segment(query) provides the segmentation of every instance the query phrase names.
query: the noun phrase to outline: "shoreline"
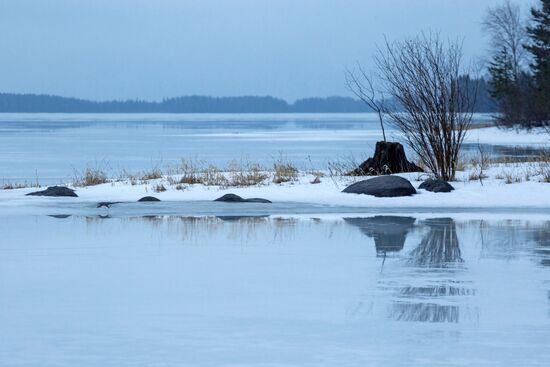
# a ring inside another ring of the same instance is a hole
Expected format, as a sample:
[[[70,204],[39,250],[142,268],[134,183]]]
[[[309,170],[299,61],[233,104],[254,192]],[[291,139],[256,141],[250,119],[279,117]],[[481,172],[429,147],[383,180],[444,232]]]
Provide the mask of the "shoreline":
[[[328,172],[321,172],[312,173],[298,172],[295,177],[281,183],[272,183],[272,178],[267,175],[256,184],[244,187],[226,187],[222,185],[186,184],[179,183],[182,175],[168,175],[139,182],[127,180],[110,181],[100,184],[75,188],[79,198],[67,198],[31,197],[24,195],[38,188],[19,188],[7,190],[0,190],[0,207],[27,206],[61,203],[75,203],[86,204],[104,201],[114,201],[133,202],[144,196],[154,196],[164,202],[194,202],[201,201],[210,202],[228,193],[233,193],[246,198],[258,197],[270,200],[274,203],[285,203],[354,208],[373,208],[382,210],[407,208],[487,209],[505,208],[532,209],[550,209],[550,183],[544,181],[546,177],[541,176],[541,165],[549,170],[549,163],[529,163],[495,164],[483,171],[484,178],[480,181],[476,176],[476,168],[470,167],[457,173],[457,181],[451,183],[456,189],[449,193],[432,193],[417,188],[429,175],[416,173],[396,174],[409,180],[417,190],[417,194],[403,197],[381,198],[366,195],[342,193],[342,189],[355,182],[371,178],[374,176],[330,176]],[[320,183],[314,183],[317,177]]]

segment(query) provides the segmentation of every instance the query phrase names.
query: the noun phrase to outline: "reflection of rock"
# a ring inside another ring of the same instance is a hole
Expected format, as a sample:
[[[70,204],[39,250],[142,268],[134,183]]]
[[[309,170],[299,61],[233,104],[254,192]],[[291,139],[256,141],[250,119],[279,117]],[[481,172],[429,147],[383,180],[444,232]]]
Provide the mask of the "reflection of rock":
[[[408,233],[412,228],[416,219],[411,217],[389,216],[375,216],[367,218],[343,218],[348,223],[357,227],[366,235],[374,239],[376,248],[377,254],[384,254],[388,252],[402,251]]]
[[[247,216],[237,215],[230,215],[226,216],[217,216],[217,218],[225,222],[229,222],[248,221],[262,221],[268,218],[270,216],[268,215]]]
[[[436,219],[428,219],[422,223],[429,227],[429,232],[422,240],[418,247],[411,252],[411,261],[415,264],[421,266],[444,266],[453,263],[462,262],[461,253],[456,232],[456,228],[454,220],[450,218],[438,218]]]
[[[215,201],[219,202],[236,203],[272,203],[271,201],[266,199],[260,198],[249,198],[245,199],[235,194],[229,193],[230,194],[226,194],[221,197],[214,200]]]
[[[70,217],[72,215],[68,214],[57,214],[53,215],[47,215],[50,217],[58,219],[65,219]]]

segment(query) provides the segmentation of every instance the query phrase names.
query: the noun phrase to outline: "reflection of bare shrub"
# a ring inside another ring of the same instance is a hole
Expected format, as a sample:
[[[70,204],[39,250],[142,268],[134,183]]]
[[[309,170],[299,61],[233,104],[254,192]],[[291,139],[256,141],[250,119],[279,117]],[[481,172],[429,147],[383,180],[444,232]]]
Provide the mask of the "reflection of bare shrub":
[[[455,323],[459,321],[459,308],[455,305],[445,305],[434,303],[420,302],[416,303],[408,302],[397,302],[393,304],[392,315],[393,318],[399,321],[433,322],[444,322]]]
[[[450,218],[439,218],[435,219],[429,219],[424,222],[429,228],[428,234],[424,237],[419,245],[411,253],[412,262],[420,266],[444,266],[453,263],[462,262],[461,253],[459,246],[458,238],[456,234],[456,228],[454,220]]]

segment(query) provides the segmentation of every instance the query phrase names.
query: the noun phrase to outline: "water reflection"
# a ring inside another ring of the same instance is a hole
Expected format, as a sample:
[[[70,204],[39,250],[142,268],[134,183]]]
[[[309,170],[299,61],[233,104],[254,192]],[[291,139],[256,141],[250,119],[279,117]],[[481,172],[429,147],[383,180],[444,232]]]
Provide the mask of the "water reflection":
[[[422,226],[427,227],[428,231],[423,237],[420,242],[410,253],[408,263],[420,268],[411,271],[415,285],[408,284],[397,288],[394,295],[395,299],[390,310],[390,317],[399,321],[435,322],[446,322],[455,323],[459,322],[462,311],[459,300],[467,296],[474,296],[476,290],[466,287],[464,283],[456,280],[460,278],[459,269],[453,268],[454,264],[463,263],[454,219],[448,218],[434,218],[422,221]]]
[[[411,253],[411,262],[418,266],[440,267],[462,262],[461,253],[456,232],[456,226],[454,220],[450,218],[439,218],[435,219],[427,219],[422,223],[429,228],[429,231],[416,248]]]
[[[403,249],[407,235],[412,228],[415,222],[415,218],[410,217],[390,216],[375,216],[367,218],[344,218],[345,222],[358,228],[367,236],[374,239],[377,256],[385,256],[387,252],[398,252]]]
[[[550,265],[550,222],[532,223],[518,220],[498,221],[468,220],[455,221],[452,217],[420,219],[409,216],[389,216],[349,217],[337,219],[282,217],[262,215],[185,216],[153,215],[137,217],[112,217],[92,216],[84,217],[88,235],[98,233],[116,244],[122,229],[132,228],[138,234],[137,243],[142,239],[165,246],[171,243],[183,248],[191,245],[218,247],[213,254],[221,248],[240,246],[277,254],[278,248],[285,248],[289,256],[279,263],[283,267],[299,259],[315,259],[323,254],[327,260],[305,270],[318,267],[328,272],[326,266],[354,248],[353,257],[364,271],[370,271],[371,284],[366,278],[355,281],[364,283],[365,291],[358,302],[356,297],[350,307],[352,316],[369,315],[399,321],[442,323],[456,323],[475,322],[479,319],[479,294],[483,293],[478,282],[488,270],[479,269],[479,263],[485,261],[490,265],[506,263],[514,264],[519,259],[526,259],[535,268]],[[72,220],[55,220],[59,227],[81,223],[83,217],[73,216]],[[537,290],[546,303],[549,280]],[[347,268],[351,257],[341,261]],[[66,218],[66,215],[53,215],[54,218]],[[296,279],[304,275],[296,273]],[[473,273],[471,267],[478,268]]]
[[[427,228],[427,232],[413,250],[408,254],[406,263],[415,266],[410,271],[407,277],[399,277],[398,282],[389,275],[380,279],[379,286],[383,291],[391,294],[392,303],[388,310],[390,318],[400,321],[435,322],[446,322],[457,323],[460,319],[461,310],[456,298],[466,297],[475,295],[475,291],[461,282],[456,281],[457,275],[453,265],[463,263],[457,234],[455,221],[450,218],[434,218],[422,221],[417,225],[423,228]],[[374,239],[377,256],[385,256],[389,252],[398,252],[403,251],[407,237],[415,225],[416,219],[411,217],[389,216],[377,216],[368,218],[345,218],[346,223],[356,226],[367,236]]]

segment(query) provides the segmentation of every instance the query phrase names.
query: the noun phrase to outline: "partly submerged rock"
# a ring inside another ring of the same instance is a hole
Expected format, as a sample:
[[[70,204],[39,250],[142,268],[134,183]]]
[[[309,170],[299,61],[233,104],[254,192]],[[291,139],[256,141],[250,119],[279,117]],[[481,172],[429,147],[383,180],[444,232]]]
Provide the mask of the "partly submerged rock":
[[[381,176],[370,179],[357,182],[344,189],[343,192],[347,193],[364,194],[379,197],[393,197],[408,196],[416,194],[416,190],[409,181],[404,178],[397,176],[393,176]]]
[[[226,194],[221,197],[214,200],[215,201],[223,202],[238,203],[272,203],[272,202],[266,199],[260,198],[253,198],[245,199],[235,194],[229,193],[231,194]]]
[[[454,187],[444,180],[430,178],[426,180],[419,186],[419,189],[423,189],[427,191],[434,192],[450,192],[454,190]]]
[[[103,207],[110,208],[112,205],[122,203],[120,202],[99,202],[96,207],[99,208]]]
[[[32,192],[25,195],[30,196],[38,196],[59,197],[78,197],[74,190],[67,187],[59,186],[51,186],[44,190],[40,191]]]
[[[161,200],[155,197],[151,196],[146,196],[139,199],[138,202],[160,202]]]

